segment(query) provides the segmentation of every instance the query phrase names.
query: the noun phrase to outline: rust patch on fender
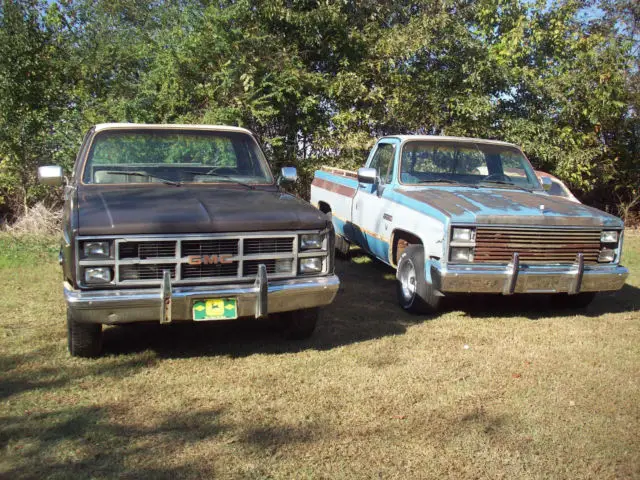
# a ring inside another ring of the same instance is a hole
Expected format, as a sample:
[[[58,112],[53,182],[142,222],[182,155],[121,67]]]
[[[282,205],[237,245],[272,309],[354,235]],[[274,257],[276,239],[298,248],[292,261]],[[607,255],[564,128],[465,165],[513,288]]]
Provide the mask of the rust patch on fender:
[[[317,178],[314,178],[311,185],[318,187],[337,194],[349,197],[353,197],[355,193],[355,189],[350,187],[345,186],[340,184]]]
[[[477,213],[481,210],[478,206],[464,199],[460,194],[456,194],[448,191],[433,189],[426,191],[399,191],[401,194],[418,201],[429,205],[444,214],[450,217],[456,215],[461,215],[467,212]]]

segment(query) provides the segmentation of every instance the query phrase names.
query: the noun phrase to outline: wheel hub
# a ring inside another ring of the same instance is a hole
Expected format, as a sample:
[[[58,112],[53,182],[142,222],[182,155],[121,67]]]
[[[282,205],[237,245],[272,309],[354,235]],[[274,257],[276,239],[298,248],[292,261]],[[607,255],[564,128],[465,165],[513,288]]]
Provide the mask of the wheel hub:
[[[406,301],[412,300],[415,294],[416,288],[416,274],[415,269],[413,265],[410,261],[405,261],[401,267],[399,278],[402,290],[402,294]]]

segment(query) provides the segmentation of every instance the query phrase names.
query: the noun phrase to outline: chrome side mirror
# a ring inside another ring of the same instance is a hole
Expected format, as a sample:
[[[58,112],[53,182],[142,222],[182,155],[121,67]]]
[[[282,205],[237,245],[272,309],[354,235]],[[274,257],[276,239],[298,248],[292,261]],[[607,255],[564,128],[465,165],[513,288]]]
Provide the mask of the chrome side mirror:
[[[552,181],[550,178],[546,177],[542,177],[540,178],[543,189],[548,192],[549,191],[551,190],[552,186]]]
[[[41,183],[52,186],[60,186],[63,182],[63,172],[62,167],[53,165],[51,166],[42,166],[38,168],[38,178]]]
[[[294,183],[298,180],[297,170],[295,167],[282,167],[281,172],[280,183]]]
[[[357,173],[358,181],[359,183],[368,184],[372,185],[377,183],[377,170],[374,168],[363,168],[358,169]]]

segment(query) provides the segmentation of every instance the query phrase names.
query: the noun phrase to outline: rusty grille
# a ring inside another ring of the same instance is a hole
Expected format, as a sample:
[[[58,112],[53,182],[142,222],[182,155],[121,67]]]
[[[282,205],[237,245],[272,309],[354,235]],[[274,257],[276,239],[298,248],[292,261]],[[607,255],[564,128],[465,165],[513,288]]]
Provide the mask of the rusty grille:
[[[513,258],[513,253],[517,252],[522,263],[545,263],[570,264],[575,262],[578,253],[582,253],[586,264],[596,264],[600,249],[600,230],[578,230],[537,228],[533,229],[524,229],[488,227],[478,227],[476,233],[476,244],[474,258],[475,263],[487,262],[500,263],[507,263]]]

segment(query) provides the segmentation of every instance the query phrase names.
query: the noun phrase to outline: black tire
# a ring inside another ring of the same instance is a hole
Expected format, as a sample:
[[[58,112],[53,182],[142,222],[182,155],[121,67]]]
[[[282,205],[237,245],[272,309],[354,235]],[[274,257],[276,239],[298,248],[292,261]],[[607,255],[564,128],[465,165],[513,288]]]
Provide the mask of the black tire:
[[[102,344],[102,325],[90,323],[78,323],[72,317],[71,313],[67,310],[67,326],[68,348],[71,356],[78,357],[92,358],[100,355]]]
[[[280,318],[283,336],[288,339],[295,340],[299,340],[309,338],[313,333],[316,327],[319,315],[319,308],[311,308],[309,309],[297,310],[281,314]]]
[[[336,234],[335,239],[335,248],[337,256],[344,258],[348,257],[350,248],[350,244],[345,238],[340,235]]]
[[[398,262],[398,278],[396,282],[396,289],[398,302],[402,308],[412,313],[421,314],[430,314],[438,311],[442,298],[431,285],[426,282],[424,267],[425,263],[424,258],[424,248],[420,245],[410,245],[403,252]]]
[[[554,308],[563,309],[583,309],[588,307],[594,299],[596,295],[596,292],[586,292],[573,295],[563,294],[556,294],[551,297],[551,303]]]

